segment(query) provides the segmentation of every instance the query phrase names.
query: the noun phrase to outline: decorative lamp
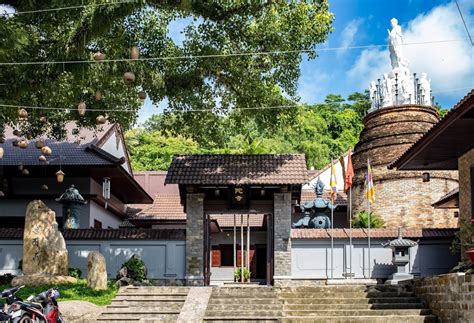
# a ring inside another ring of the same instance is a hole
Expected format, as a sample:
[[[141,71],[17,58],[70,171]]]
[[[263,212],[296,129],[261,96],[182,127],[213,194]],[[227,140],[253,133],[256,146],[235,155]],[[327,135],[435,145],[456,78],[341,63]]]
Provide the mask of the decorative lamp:
[[[131,59],[135,60],[139,58],[139,51],[138,47],[134,46],[133,46],[130,51],[130,55]]]
[[[50,156],[52,153],[52,151],[50,147],[46,146],[42,147],[41,150],[42,154],[46,156]]]
[[[63,221],[65,229],[79,229],[79,218],[80,212],[82,205],[86,204],[87,202],[81,195],[74,185],[71,185],[60,197],[55,200],[63,205]]]
[[[104,54],[99,51],[100,52],[96,52],[93,56],[93,59],[96,61],[101,61],[105,59],[105,54]]]
[[[23,139],[22,139],[18,141],[18,147],[22,148],[23,149],[27,148],[28,147],[28,143],[27,140]]]
[[[2,159],[4,155],[4,151],[3,147],[0,147],[0,159]]]
[[[37,141],[36,139],[35,146],[38,149],[42,149],[45,145],[45,143],[43,139],[38,139]]]
[[[19,163],[18,166],[17,165],[19,171],[22,171],[23,169],[23,164],[21,163]]]
[[[138,94],[138,98],[142,100],[145,100],[147,96],[146,92],[144,91],[139,91]]]
[[[23,108],[18,111],[18,118],[21,120],[26,120],[28,117],[28,112]]]
[[[135,81],[135,74],[132,72],[128,72],[124,73],[123,77],[124,81],[130,83]]]
[[[56,173],[56,179],[58,183],[62,183],[64,179],[65,174],[61,169],[57,172]]]
[[[49,187],[45,184],[44,183],[41,187],[41,191],[42,190],[46,191],[49,190]]]
[[[44,155],[40,155],[38,159],[38,160],[43,162],[46,161],[46,157]]]
[[[423,182],[429,182],[430,180],[430,173],[426,172],[425,172],[422,174],[423,178]]]
[[[96,124],[105,124],[106,122],[106,118],[102,115],[100,115],[96,117]]]
[[[101,101],[102,99],[102,94],[100,90],[96,90],[95,95],[95,100],[97,101]]]
[[[40,123],[45,124],[47,122],[47,118],[45,116],[41,116],[39,119]]]
[[[418,245],[418,243],[414,241],[407,239],[402,238],[401,230],[399,227],[398,232],[398,238],[394,240],[389,241],[386,243],[382,243],[383,247],[392,249],[392,262],[397,268],[397,272],[391,275],[386,283],[394,285],[399,283],[401,281],[413,279],[413,275],[409,274],[406,270],[406,268],[410,261],[410,255],[409,250],[410,248]]]
[[[220,196],[220,191],[217,187],[215,190],[215,196]]]
[[[26,168],[22,170],[22,175],[27,176],[29,175],[29,172]]]
[[[104,177],[102,185],[102,191],[103,197],[105,201],[105,206],[103,207],[107,208],[108,204],[108,200],[110,199],[110,178],[106,177]]]
[[[79,114],[81,117],[85,116],[86,110],[86,104],[85,102],[81,100],[79,104],[78,105],[78,110]]]

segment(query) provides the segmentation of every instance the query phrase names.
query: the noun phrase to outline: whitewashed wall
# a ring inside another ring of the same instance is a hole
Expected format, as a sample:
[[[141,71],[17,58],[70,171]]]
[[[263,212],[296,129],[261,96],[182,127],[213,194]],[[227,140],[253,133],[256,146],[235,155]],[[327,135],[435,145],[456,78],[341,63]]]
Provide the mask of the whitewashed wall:
[[[319,175],[313,179],[307,184],[303,185],[303,189],[312,189],[314,188],[319,177],[324,184],[326,189],[330,189],[330,183],[331,167],[329,166],[321,171]],[[336,174],[336,178],[337,186],[338,190],[344,190],[344,180],[342,167],[343,167],[339,160],[334,160],[334,165]],[[348,156],[347,153],[344,157],[344,164],[347,166]]]
[[[121,138],[118,138],[115,132],[103,143],[103,144],[100,148],[114,156],[118,158],[125,157],[126,157],[126,153]],[[128,173],[132,173],[128,163],[124,163],[120,166],[123,167]]]
[[[331,278],[331,245],[329,239],[301,240],[293,239],[292,244],[292,278],[297,279],[320,279]],[[420,242],[419,246],[410,249],[410,262],[406,269],[415,275],[423,277],[433,275],[446,273],[458,263],[460,257],[451,253],[449,249],[451,242],[447,240],[428,240]],[[392,254],[391,249],[384,248],[380,245],[388,239],[371,239],[371,278],[386,278],[395,272],[396,268],[392,264]],[[333,279],[344,278],[343,273],[349,272],[350,260],[350,249],[349,240],[335,239],[333,255]],[[353,239],[352,270],[356,278],[369,278],[368,263],[368,249],[367,240]]]
[[[109,278],[115,278],[117,272],[122,264],[134,254],[139,255],[144,261],[148,269],[148,278],[155,279],[184,279],[185,273],[185,241],[168,240],[154,241],[126,240],[108,241],[90,240],[66,240],[69,256],[69,267],[76,267],[80,269],[85,277],[87,273],[87,257],[90,251],[100,251],[104,256],[107,263],[107,271]],[[0,240],[0,274],[8,273],[19,274],[18,263],[21,258],[23,253],[21,240]]]
[[[93,201],[90,201],[89,205],[90,211],[90,221],[89,226],[94,228],[94,220],[99,220],[102,224],[102,228],[105,229],[110,228],[114,228],[114,229],[118,228],[122,220],[116,216],[103,207],[99,205]]]

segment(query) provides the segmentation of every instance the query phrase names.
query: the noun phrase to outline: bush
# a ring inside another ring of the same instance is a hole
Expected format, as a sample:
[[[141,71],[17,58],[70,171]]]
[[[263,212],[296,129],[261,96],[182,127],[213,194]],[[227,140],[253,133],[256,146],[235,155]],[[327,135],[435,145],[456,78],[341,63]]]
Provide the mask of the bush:
[[[234,273],[234,280],[238,282],[241,281],[241,277],[242,273],[241,267],[237,267]],[[250,270],[246,267],[243,268],[243,273],[244,281],[249,281],[250,279],[251,274]]]
[[[72,268],[68,268],[68,272],[69,276],[79,279],[82,277],[82,271],[78,268],[70,267]]]
[[[147,270],[144,261],[137,256],[138,255],[134,255],[122,265],[122,268],[125,267],[127,268],[127,277],[133,280],[133,281],[142,282],[146,280],[147,272]]]
[[[15,276],[9,273],[5,273],[7,274],[0,275],[0,285],[9,284],[11,283],[11,281]]]
[[[353,228],[368,228],[368,212],[366,211],[362,211],[357,214],[352,223]],[[370,227],[373,228],[382,228],[384,225],[384,220],[372,212],[370,212]]]

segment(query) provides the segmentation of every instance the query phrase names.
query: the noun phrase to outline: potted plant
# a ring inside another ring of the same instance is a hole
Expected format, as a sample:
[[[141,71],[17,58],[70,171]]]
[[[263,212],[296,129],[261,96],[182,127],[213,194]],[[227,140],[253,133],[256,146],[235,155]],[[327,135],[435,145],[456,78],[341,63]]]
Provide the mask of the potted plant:
[[[249,282],[250,280],[251,273],[248,268],[244,267],[242,271],[242,268],[239,267],[235,270],[234,275],[234,281],[238,282],[242,282],[242,275],[243,277],[243,282]]]

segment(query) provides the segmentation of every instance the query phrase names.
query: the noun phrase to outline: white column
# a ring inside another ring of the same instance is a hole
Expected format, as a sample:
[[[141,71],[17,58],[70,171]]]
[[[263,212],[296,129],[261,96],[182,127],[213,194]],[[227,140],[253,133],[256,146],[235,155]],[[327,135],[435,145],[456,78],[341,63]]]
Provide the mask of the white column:
[[[247,267],[250,271],[250,230],[249,219],[250,215],[248,213],[247,216]]]
[[[241,214],[241,282],[244,282],[243,274],[244,264],[244,239],[243,222],[243,214]]]

